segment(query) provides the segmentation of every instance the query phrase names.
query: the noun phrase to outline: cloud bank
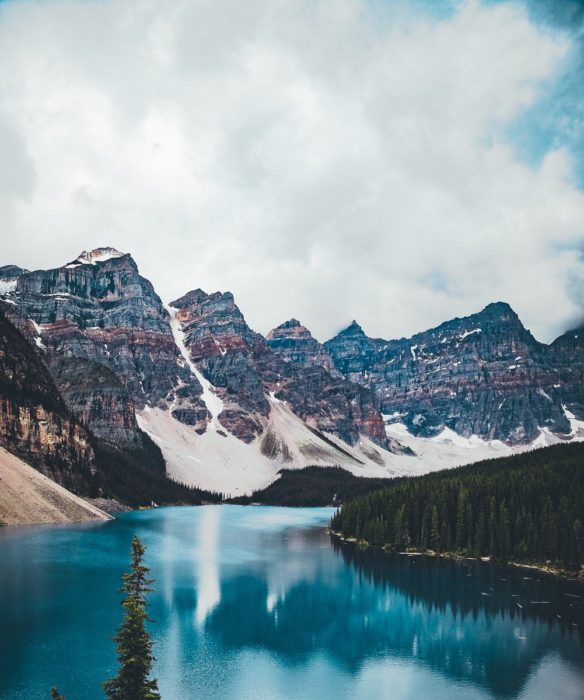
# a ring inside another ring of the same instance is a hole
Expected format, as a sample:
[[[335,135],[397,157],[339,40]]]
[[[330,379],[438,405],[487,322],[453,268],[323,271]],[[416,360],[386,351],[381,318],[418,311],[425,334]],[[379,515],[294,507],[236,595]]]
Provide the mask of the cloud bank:
[[[511,137],[509,127],[535,106],[550,86],[569,75],[574,49],[573,33],[535,21],[520,3],[482,4],[475,0],[451,4],[443,15],[412,10],[412,3],[357,0],[266,1],[76,2],[0,2],[0,225],[2,232],[2,264],[13,263],[32,268],[60,265],[88,248],[109,244],[131,253],[166,301],[197,287],[232,291],[251,325],[262,332],[295,315],[323,341],[356,317],[370,336],[404,336],[501,299],[510,302],[539,339],[550,340],[582,314],[584,282],[584,192],[578,187],[574,156],[561,138],[534,162],[527,161]]]

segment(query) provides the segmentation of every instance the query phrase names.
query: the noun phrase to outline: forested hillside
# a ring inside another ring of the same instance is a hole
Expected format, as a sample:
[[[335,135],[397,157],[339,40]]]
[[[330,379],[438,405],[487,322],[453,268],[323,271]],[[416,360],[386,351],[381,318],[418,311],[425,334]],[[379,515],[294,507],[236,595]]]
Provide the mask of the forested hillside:
[[[370,544],[400,551],[408,549],[453,552],[469,556],[489,556],[498,561],[535,562],[549,562],[572,570],[579,569],[584,560],[584,445],[577,443],[544,448],[530,452],[427,475],[396,480],[386,489],[369,494],[344,505],[332,519],[331,528],[344,536],[366,541]]]
[[[375,478],[359,477],[346,470],[339,467],[325,467],[311,466],[301,469],[284,469],[280,471],[279,478],[264,489],[255,492],[249,496],[234,498],[231,502],[245,505],[253,503],[260,503],[265,505],[315,507],[331,505],[335,506],[373,491],[385,488],[388,482],[387,478]]]

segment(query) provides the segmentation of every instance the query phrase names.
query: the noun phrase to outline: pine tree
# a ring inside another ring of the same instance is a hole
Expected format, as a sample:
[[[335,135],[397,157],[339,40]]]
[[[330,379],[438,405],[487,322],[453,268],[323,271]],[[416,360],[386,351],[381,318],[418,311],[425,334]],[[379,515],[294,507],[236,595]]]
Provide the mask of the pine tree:
[[[406,513],[405,504],[402,504],[397,512],[395,520],[395,548],[400,551],[405,544],[406,534],[406,529],[405,523]]]
[[[468,537],[470,522],[469,504],[467,491],[465,489],[461,489],[459,495],[457,507],[456,528],[456,540],[455,547],[458,551],[462,551],[466,549],[468,542]]]
[[[511,546],[509,511],[504,501],[500,506],[499,529],[499,539],[498,556],[502,561],[506,561],[509,558]]]
[[[440,549],[440,537],[438,521],[438,512],[436,506],[433,506],[432,511],[431,527],[430,544],[431,549],[437,553]]]
[[[576,519],[573,523],[568,536],[568,540],[567,555],[564,562],[569,568],[578,569],[582,560],[581,544],[582,538],[582,526],[580,520]]]
[[[144,623],[152,621],[147,616],[147,603],[145,594],[154,590],[148,586],[154,582],[148,576],[149,568],[143,564],[145,548],[135,534],[131,544],[131,570],[122,577],[123,585],[121,591],[127,594],[122,603],[125,612],[123,621],[115,637],[120,667],[117,676],[106,681],[103,685],[108,700],[160,700],[157,681],[149,678],[154,658],[152,651],[152,641]]]

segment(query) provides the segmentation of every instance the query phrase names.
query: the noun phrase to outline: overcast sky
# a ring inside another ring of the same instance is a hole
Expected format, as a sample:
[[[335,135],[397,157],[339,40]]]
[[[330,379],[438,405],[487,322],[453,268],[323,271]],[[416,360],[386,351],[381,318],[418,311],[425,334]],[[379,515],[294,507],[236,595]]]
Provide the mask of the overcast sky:
[[[294,315],[324,341],[356,317],[369,335],[391,338],[411,334],[447,319],[475,312],[491,301],[508,300],[539,339],[547,341],[584,316],[584,140],[583,2],[391,0],[223,0],[100,1],[0,0],[0,262],[35,269],[62,265],[83,250],[109,244],[131,254],[166,302],[198,286],[208,291],[231,290],[251,326],[262,333]]]

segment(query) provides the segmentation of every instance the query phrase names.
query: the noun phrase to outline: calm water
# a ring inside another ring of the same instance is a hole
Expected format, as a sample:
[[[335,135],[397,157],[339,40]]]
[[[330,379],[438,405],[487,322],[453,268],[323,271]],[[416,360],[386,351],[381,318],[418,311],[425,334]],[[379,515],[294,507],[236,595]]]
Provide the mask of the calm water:
[[[156,672],[164,700],[207,698],[306,698],[419,700],[509,698],[556,700],[584,698],[584,598],[582,588],[538,580],[538,576],[472,563],[458,563],[377,554],[331,543],[323,528],[331,513],[325,509],[284,509],[261,507],[212,506],[200,508],[169,508],[125,514],[116,521],[99,525],[0,531],[0,698],[14,700],[46,699],[53,683],[71,700],[102,698],[100,682],[116,671],[112,635],[120,622],[118,579],[126,567],[131,537],[136,531],[148,547],[147,558],[157,583],[151,606],[157,661]]]

